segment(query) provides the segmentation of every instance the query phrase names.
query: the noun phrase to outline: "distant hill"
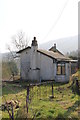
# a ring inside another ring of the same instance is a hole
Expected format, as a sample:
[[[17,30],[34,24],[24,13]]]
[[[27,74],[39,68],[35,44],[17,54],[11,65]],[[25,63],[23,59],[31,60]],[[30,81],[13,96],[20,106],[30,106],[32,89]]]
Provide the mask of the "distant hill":
[[[39,45],[39,48],[46,49],[48,50],[50,48],[54,45],[55,42],[58,50],[59,50],[64,54],[68,53],[66,52],[71,53],[69,54],[74,56],[75,54],[77,57],[77,52],[76,52],[78,48],[78,36],[72,36],[74,37],[69,37],[60,39],[52,40],[50,41]],[[0,54],[0,60],[1,58],[1,54],[2,56],[2,61],[5,62],[9,61],[9,59],[12,59],[12,55],[9,51],[9,53],[4,53]],[[15,59],[14,60],[17,65],[19,71],[20,69],[20,62],[19,58],[17,58]],[[12,52],[15,57],[16,53],[17,52]]]
[[[66,54],[67,52],[71,53],[69,52],[76,51],[78,48],[78,36],[72,36],[74,37],[61,38],[62,39],[50,40],[50,41],[39,45],[39,48],[45,49],[49,50],[48,49],[54,45],[55,42],[57,46],[57,47],[62,53]]]
[[[10,52],[2,53],[1,52],[2,57],[2,61],[8,61],[12,59],[13,59],[13,55],[15,57],[16,56],[16,52],[12,51],[12,55]]]

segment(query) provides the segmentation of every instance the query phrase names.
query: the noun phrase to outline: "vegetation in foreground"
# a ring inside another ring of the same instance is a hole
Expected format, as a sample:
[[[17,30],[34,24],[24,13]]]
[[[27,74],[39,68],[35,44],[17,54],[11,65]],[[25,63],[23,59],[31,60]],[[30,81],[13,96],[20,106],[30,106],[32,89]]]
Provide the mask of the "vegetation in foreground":
[[[72,77],[77,77],[79,81],[80,79],[80,70],[78,70],[74,75],[73,73]]]
[[[79,107],[80,103],[80,97],[75,91],[73,92],[70,86],[71,86],[72,82],[65,84],[54,83],[54,97],[55,98],[51,99],[51,89],[52,91],[51,85],[43,85],[40,87],[35,86],[35,87],[30,89],[30,93],[31,103],[29,105],[29,111],[27,116],[26,103],[26,87],[27,83],[26,82],[20,83],[10,83],[6,82],[5,85],[3,82],[3,89],[2,87],[3,92],[2,97],[2,103],[5,103],[5,99],[3,98],[6,98],[6,101],[14,100],[12,101],[18,100],[19,102],[19,108],[15,109],[14,107],[14,117],[17,118],[26,118],[28,116],[30,118],[45,118],[52,119],[54,118],[59,119],[57,118],[66,119],[79,119],[79,115],[80,109]],[[5,110],[3,111],[2,112],[2,117],[5,118],[9,118],[8,112]]]
[[[2,79],[4,80],[8,79],[6,80],[9,80],[11,75],[14,73],[14,75],[17,75],[18,73],[18,69],[16,63],[13,61],[8,61],[6,62],[2,61]]]

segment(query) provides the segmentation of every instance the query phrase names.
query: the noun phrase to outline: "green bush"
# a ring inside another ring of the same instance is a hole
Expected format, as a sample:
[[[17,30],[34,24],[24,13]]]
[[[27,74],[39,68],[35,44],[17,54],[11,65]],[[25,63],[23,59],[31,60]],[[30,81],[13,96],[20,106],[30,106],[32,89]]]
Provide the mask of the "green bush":
[[[12,74],[17,75],[18,73],[18,69],[16,63],[14,61],[11,61],[7,62],[2,62],[2,79],[9,79]]]

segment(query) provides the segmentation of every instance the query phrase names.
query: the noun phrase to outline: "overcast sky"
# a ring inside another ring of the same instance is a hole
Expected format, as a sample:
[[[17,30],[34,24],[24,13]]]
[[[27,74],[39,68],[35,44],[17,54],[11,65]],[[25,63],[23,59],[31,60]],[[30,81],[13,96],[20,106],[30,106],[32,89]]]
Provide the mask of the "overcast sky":
[[[30,44],[34,36],[36,36],[38,41],[38,44],[46,42],[50,40],[54,40],[60,38],[68,37],[77,35],[78,33],[78,0],[0,0],[0,52],[5,52],[6,50],[6,44],[11,43],[12,37],[12,36],[16,34],[20,31],[23,31],[30,41]]]

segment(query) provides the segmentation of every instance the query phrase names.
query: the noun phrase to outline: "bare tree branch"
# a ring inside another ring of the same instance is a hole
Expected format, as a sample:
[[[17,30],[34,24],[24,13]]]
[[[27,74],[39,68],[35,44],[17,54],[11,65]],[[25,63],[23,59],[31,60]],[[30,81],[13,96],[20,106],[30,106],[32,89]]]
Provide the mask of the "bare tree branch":
[[[27,39],[26,37],[25,39],[25,35],[22,31],[20,32],[16,35],[12,37],[13,41],[13,45],[15,46],[17,50],[19,50],[23,49],[27,47],[29,42]]]

